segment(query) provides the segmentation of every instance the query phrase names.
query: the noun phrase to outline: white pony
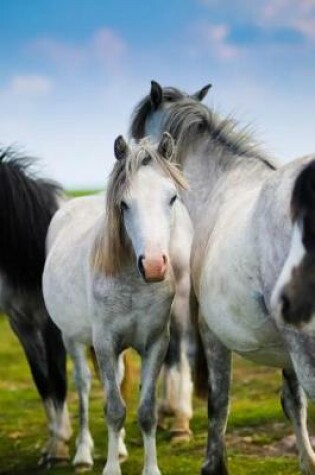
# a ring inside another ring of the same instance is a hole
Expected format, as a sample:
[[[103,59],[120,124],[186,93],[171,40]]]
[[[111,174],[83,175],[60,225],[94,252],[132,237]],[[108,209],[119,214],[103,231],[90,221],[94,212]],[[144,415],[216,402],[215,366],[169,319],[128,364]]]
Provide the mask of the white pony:
[[[126,409],[120,393],[119,355],[127,348],[132,347],[140,354],[142,361],[141,386],[141,397],[138,413],[138,418],[144,441],[145,457],[143,475],[159,475],[156,453],[156,383],[169,343],[171,305],[173,312],[188,311],[190,288],[189,264],[192,229],[188,215],[178,196],[178,191],[186,186],[182,174],[171,161],[174,154],[173,138],[168,134],[164,134],[157,148],[144,139],[137,145],[128,146],[121,136],[115,140],[115,155],[117,159],[107,187],[107,204],[106,211],[102,196],[78,198],[69,202],[55,215],[50,227],[48,237],[48,253],[43,278],[43,286],[45,302],[52,319],[62,331],[67,348],[74,362],[76,382],[80,399],[80,434],[77,440],[77,451],[74,461],[74,465],[92,465],[93,442],[88,428],[88,405],[89,383],[88,371],[84,355],[84,346],[93,344],[107,395],[106,415],[108,426],[108,456],[103,475],[120,475],[119,452],[126,454],[121,432],[125,421]]]

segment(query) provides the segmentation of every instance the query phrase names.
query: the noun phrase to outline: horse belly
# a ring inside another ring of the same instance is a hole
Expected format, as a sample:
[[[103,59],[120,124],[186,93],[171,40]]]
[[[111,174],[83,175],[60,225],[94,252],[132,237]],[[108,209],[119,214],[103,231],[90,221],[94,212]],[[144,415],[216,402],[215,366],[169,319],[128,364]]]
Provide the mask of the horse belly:
[[[263,296],[258,275],[256,257],[253,251],[247,227],[247,216],[238,213],[225,218],[226,226],[221,228],[222,236],[220,232],[209,248],[206,254],[200,282],[199,300],[203,317],[211,330],[227,348],[238,353],[251,360],[268,365],[279,367],[290,367],[291,363],[288,353],[283,345],[281,337],[274,322],[268,313],[263,303]]]
[[[92,337],[91,324],[89,316],[86,287],[83,275],[82,265],[77,265],[75,253],[65,256],[57,252],[52,252],[48,257],[45,267],[43,278],[43,289],[45,304],[49,314],[54,322],[68,338],[72,338],[86,344],[91,343]],[[63,264],[68,261],[67,265]]]

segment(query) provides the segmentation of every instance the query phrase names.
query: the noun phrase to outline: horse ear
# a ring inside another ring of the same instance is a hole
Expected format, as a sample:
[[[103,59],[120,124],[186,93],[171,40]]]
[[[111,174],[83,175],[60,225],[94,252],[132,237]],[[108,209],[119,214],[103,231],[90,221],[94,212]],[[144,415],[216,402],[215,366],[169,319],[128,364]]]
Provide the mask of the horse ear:
[[[122,135],[119,135],[116,139],[114,143],[114,153],[117,160],[121,160],[126,158],[128,149],[128,146],[125,140]]]
[[[161,140],[158,146],[158,152],[161,156],[167,160],[169,160],[173,157],[175,150],[175,142],[173,138],[168,132],[164,132]]]
[[[208,84],[201,89],[195,93],[191,95],[192,98],[196,100],[201,102],[206,96],[209,90],[212,86],[212,84]]]
[[[151,102],[155,110],[156,109],[157,109],[162,102],[163,100],[163,92],[162,88],[159,83],[155,82],[157,81],[152,80],[151,83],[151,87],[150,96]]]

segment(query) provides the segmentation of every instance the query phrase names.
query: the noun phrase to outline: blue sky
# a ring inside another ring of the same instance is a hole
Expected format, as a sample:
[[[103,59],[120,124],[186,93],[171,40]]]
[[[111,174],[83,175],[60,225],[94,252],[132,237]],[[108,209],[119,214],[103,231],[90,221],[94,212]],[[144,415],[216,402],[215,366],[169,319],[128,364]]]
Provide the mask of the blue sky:
[[[210,81],[214,85],[206,102],[224,114],[232,112],[243,124],[250,122],[268,151],[283,161],[315,151],[315,0],[135,0],[131,1],[113,0],[31,0],[2,0],[0,7],[1,26],[0,33],[0,141],[3,145],[14,144],[41,158],[42,172],[71,187],[103,187],[113,162],[113,140],[119,133],[126,133],[130,114],[135,104],[148,91],[151,78],[164,85],[174,85],[192,92]]]

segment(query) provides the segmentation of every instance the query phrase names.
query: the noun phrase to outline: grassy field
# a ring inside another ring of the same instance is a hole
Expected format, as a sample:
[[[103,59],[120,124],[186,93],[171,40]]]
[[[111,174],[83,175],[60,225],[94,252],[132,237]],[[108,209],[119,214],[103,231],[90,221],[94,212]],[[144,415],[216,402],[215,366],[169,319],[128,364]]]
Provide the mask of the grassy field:
[[[228,454],[231,475],[291,475],[299,473],[297,461],[294,451],[290,451],[282,439],[291,433],[290,426],[283,417],[279,402],[280,378],[279,372],[266,368],[255,366],[236,357],[234,367],[234,376],[231,414],[228,427]],[[19,345],[9,328],[6,319],[0,318],[0,458],[0,474],[26,474],[45,473],[37,467],[40,450],[46,439],[46,427],[44,414],[36,392],[31,381],[27,365]],[[158,451],[160,467],[164,475],[194,475],[199,473],[203,457],[206,438],[206,406],[204,402],[195,401],[196,412],[193,422],[194,439],[190,444],[172,446],[167,432],[158,432]],[[142,466],[142,443],[136,420],[137,378],[135,378],[133,393],[128,409],[127,432],[127,441],[130,455],[122,469],[124,475],[140,475]],[[95,468],[93,473],[100,473],[105,462],[106,446],[106,431],[103,419],[102,393],[99,382],[95,378],[91,398],[91,427],[95,440]],[[77,426],[76,403],[76,396],[71,383],[69,397],[72,419],[75,430]],[[73,473],[73,468],[69,466],[64,468],[56,468],[49,471],[53,475],[63,475]],[[135,359],[135,373],[139,370]],[[74,440],[70,451],[74,453]]]

